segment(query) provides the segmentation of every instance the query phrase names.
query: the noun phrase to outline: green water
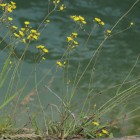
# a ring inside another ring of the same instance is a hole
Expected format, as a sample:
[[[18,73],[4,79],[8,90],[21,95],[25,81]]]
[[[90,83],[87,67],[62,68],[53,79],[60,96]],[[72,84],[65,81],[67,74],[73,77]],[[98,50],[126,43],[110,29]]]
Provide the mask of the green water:
[[[35,52],[33,48],[36,44],[31,44],[23,63],[23,66],[20,79],[21,79],[18,86],[20,87],[28,79],[29,80],[25,89],[21,97],[23,97],[30,92],[35,85],[35,73],[37,76],[37,81],[45,75],[48,75],[44,79],[39,86],[40,94],[40,98],[44,107],[51,103],[58,103],[57,99],[43,86],[47,85],[50,81],[52,76],[55,77],[52,84],[51,89],[59,95],[63,97],[66,95],[66,85],[62,79],[63,72],[60,68],[55,75],[55,69],[49,71],[50,69],[62,55],[66,49],[66,37],[73,31],[74,25],[70,19],[70,15],[81,15],[85,17],[88,23],[87,30],[90,31],[93,23],[92,21],[94,17],[100,17],[105,23],[105,27],[95,31],[91,36],[89,41],[86,46],[83,45],[86,40],[88,36],[83,32],[79,32],[78,40],[80,45],[71,54],[69,69],[69,80],[73,83],[78,67],[80,67],[77,75],[81,75],[85,68],[87,63],[89,62],[94,52],[102,41],[104,37],[103,33],[106,29],[110,29],[117,21],[131,6],[135,1],[133,0],[112,0],[114,1],[108,0],[104,1],[100,0],[67,0],[64,2],[67,7],[65,11],[61,12],[57,12],[50,17],[51,22],[43,32],[40,39],[41,44],[44,44],[49,50],[49,54],[46,56],[47,60],[40,63],[35,63],[33,55],[34,57]],[[94,92],[90,95],[91,103],[95,104],[99,106],[103,104],[113,96],[117,89],[117,88],[110,89],[104,92],[101,91],[118,84],[122,83],[130,71],[134,64],[140,52],[140,22],[139,18],[140,10],[140,3],[138,3],[133,9],[118,25],[115,29],[114,33],[121,31],[129,26],[130,22],[134,21],[134,27],[127,31],[120,34],[115,35],[106,41],[100,53],[95,66],[93,75],[91,75],[91,71],[93,67],[93,63],[92,63],[79,83],[74,101],[74,105],[81,105],[81,101],[86,97],[89,86],[90,77],[92,80],[90,87]],[[15,24],[21,26],[23,25],[23,21],[28,20],[30,21],[33,27],[37,27],[46,15],[47,14],[48,0],[23,0],[25,1],[14,0],[17,4],[16,12],[13,13],[15,18]],[[115,117],[117,118],[120,114],[125,116],[126,112],[129,112],[136,108],[140,105],[139,101],[140,95],[138,92],[136,95],[132,97],[124,103],[117,108],[113,110],[111,114],[108,114],[103,117],[104,120],[110,120]],[[139,128],[140,123],[139,116],[126,122],[127,118],[132,116],[126,116],[122,122],[119,123],[122,125],[121,134],[124,135],[139,134],[140,129]],[[140,71],[140,59],[137,63],[131,74],[126,81],[134,80],[140,78],[139,69]],[[36,98],[32,103],[33,112],[38,110],[38,103]],[[23,51],[23,46],[19,46],[19,47],[16,51],[17,55],[21,56],[20,55]],[[137,80],[122,87],[122,90],[138,82],[140,80]],[[132,115],[137,116],[139,115],[139,111],[135,111]],[[24,112],[20,117],[19,122],[24,118]],[[3,92],[7,90],[7,86],[3,87]],[[6,54],[6,52],[3,52],[3,58]],[[34,69],[37,64],[37,70]],[[2,59],[0,61],[3,62]],[[3,99],[4,97],[0,98]]]

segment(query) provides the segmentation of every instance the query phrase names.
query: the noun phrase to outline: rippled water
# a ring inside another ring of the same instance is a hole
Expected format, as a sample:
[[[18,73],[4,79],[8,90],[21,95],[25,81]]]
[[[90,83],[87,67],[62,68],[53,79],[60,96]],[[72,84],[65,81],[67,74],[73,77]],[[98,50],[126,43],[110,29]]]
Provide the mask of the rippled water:
[[[111,28],[117,21],[131,6],[135,1],[133,0],[112,0],[114,1],[108,0],[104,1],[100,0],[72,0],[64,2],[67,8],[64,12],[57,12],[50,17],[51,22],[48,26],[43,32],[41,36],[41,44],[46,45],[50,52],[47,56],[47,62],[38,63],[39,66],[36,71],[37,73],[37,79],[39,79],[47,73],[49,73],[47,77],[40,86],[41,93],[40,97],[43,104],[44,105],[55,102],[55,97],[49,93],[46,94],[46,89],[41,88],[49,82],[52,76],[54,71],[49,72],[49,70],[62,55],[66,49],[66,37],[72,32],[75,25],[71,22],[70,15],[81,15],[85,17],[88,23],[87,30],[90,31],[93,23],[92,21],[94,17],[100,17],[105,23],[105,27],[95,31],[92,35],[87,45],[83,45],[88,37],[84,32],[80,31],[78,40],[80,43],[79,47],[74,51],[71,55],[69,70],[69,78],[72,82],[74,80],[76,73],[80,60],[80,69],[78,72],[79,76],[82,73],[86,65],[89,61],[97,48],[102,41],[104,37],[104,31]],[[92,78],[91,89],[92,87],[94,96],[89,97],[93,100],[93,104],[97,103],[97,107],[98,106],[104,103],[114,95],[116,88],[111,89],[104,92],[101,90],[107,89],[112,86],[122,83],[135,63],[136,60],[140,51],[140,22],[139,18],[140,10],[140,3],[138,3],[133,9],[118,25],[114,30],[114,34],[128,27],[131,21],[135,22],[134,23],[134,27],[131,29],[121,33],[122,34],[117,34],[108,39],[104,45],[99,55],[98,60],[94,69],[94,74]],[[20,1],[16,0],[17,4],[17,9],[14,14],[15,20],[15,24],[21,26],[23,25],[23,21],[28,20],[31,22],[32,26],[37,27],[46,15],[48,6],[48,1],[44,0],[28,0]],[[25,95],[28,94],[35,84],[35,67],[34,69],[35,64],[34,57],[32,57],[34,54],[34,50],[32,46],[34,46],[37,44],[31,44],[30,49],[27,54],[24,60],[24,64],[21,76],[21,80],[20,84],[25,83],[26,79],[31,72],[29,82],[26,89],[24,91]],[[118,108],[112,112],[113,115],[108,115],[103,119],[110,120],[114,116],[125,115],[126,110],[128,112],[139,106],[139,92],[132,99],[127,101]],[[83,99],[85,98],[89,85],[89,81],[91,77],[91,71],[93,67],[93,62],[81,80],[79,84],[77,94],[74,102],[77,104]],[[122,128],[122,134],[138,134],[140,122],[138,116],[136,118],[127,122],[121,122],[125,127]],[[65,96],[66,88],[63,83],[63,80],[61,80],[62,74],[62,70],[59,70],[55,76],[55,79],[53,83],[51,88],[60,95]],[[140,63],[139,59],[135,67],[135,68],[127,80],[127,81],[134,80],[140,77],[139,71],[140,67]],[[19,56],[22,52],[22,45],[16,51]],[[126,87],[132,86],[136,81],[126,85]],[[135,129],[130,131],[130,127]],[[128,101],[130,104],[126,105]],[[139,111],[135,113],[138,115]]]

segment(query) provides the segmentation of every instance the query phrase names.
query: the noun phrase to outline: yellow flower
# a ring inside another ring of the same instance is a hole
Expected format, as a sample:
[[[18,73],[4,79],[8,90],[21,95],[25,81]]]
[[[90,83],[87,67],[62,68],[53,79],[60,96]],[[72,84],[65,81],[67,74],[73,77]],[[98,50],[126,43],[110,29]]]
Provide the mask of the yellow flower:
[[[21,37],[16,33],[14,33],[14,36],[18,38]]]
[[[100,25],[104,26],[106,24],[102,21],[101,20],[101,19],[96,17],[93,19]]]
[[[4,4],[0,4],[1,7],[4,7],[8,4],[2,3]]]
[[[22,31],[19,31],[19,33],[23,38],[24,34]]]
[[[107,134],[109,133],[106,129],[102,129],[102,133]]]
[[[84,17],[80,16],[79,15],[79,20],[85,21],[83,20],[85,20]]]
[[[18,27],[16,26],[12,26],[12,28],[16,30]]]
[[[81,16],[77,16],[75,15],[70,17],[76,22],[83,23],[81,24],[86,24],[85,18]]]
[[[42,60],[46,60],[46,58],[44,57],[42,57]]]
[[[110,36],[112,31],[110,30],[106,30],[105,35]]]
[[[26,44],[26,39],[22,39],[22,42]]]
[[[79,21],[80,20],[79,17],[75,17],[74,20],[75,21]]]
[[[74,44],[71,48],[73,49],[77,47],[75,46]]]
[[[42,45],[40,45],[40,49],[44,49],[45,47]]]
[[[36,41],[38,38],[38,36],[37,35],[33,35],[33,37]]]
[[[11,2],[6,4],[5,6],[5,4],[1,5],[1,6],[5,7],[6,5],[6,9],[10,14],[15,8],[16,10],[16,3],[12,1]]]
[[[64,10],[64,7],[62,6],[60,6],[60,11]]]
[[[63,67],[63,64],[59,61],[56,62],[56,63],[59,67]]]
[[[79,21],[80,20],[79,16],[73,15],[75,16],[71,16],[71,18],[75,21]]]
[[[48,53],[49,52],[48,49],[45,48],[41,50],[45,53]]]
[[[8,16],[8,20],[11,21],[14,19],[10,17],[9,18]]]
[[[10,61],[9,63],[11,66],[12,62],[12,61]]]
[[[104,26],[106,24],[102,21],[101,20],[100,25]]]
[[[66,8],[64,4],[62,4],[59,9],[61,11],[65,9]]]
[[[111,30],[109,30],[105,31],[109,34],[111,34]]]
[[[38,36],[40,36],[40,33],[38,32],[35,34]]]
[[[47,20],[44,22],[48,23],[51,21],[49,20]]]
[[[69,42],[73,40],[73,38],[69,36],[68,38],[67,36],[67,42]]]
[[[29,25],[31,23],[29,21],[25,21],[24,23],[25,25]]]
[[[59,4],[60,2],[60,0],[53,0],[54,5],[55,4]]]
[[[28,35],[27,39],[32,40],[33,39],[33,35],[31,34],[29,35]]]
[[[78,42],[76,41],[72,42],[76,45],[78,45]]]
[[[95,16],[94,20],[99,23],[100,21],[101,23],[101,19],[100,19],[96,17]]]
[[[82,21],[83,25],[84,24],[88,23],[86,21]]]
[[[37,33],[37,30],[33,29],[29,32],[33,33]]]
[[[37,30],[33,29],[32,30],[31,28],[30,33],[27,38],[27,39],[32,40],[38,40],[38,38],[40,35],[39,31],[38,33]]]
[[[25,31],[25,28],[21,28],[21,31]]]
[[[104,135],[102,133],[98,133],[98,136],[101,137]]]
[[[57,0],[56,3],[60,3],[60,0]]]
[[[49,52],[48,49],[46,49],[43,45],[39,45],[35,47],[38,49],[41,49],[43,51],[41,52],[48,53]]]
[[[99,126],[99,123],[95,121],[93,121],[92,124],[96,126]]]
[[[7,10],[10,14],[12,11],[13,11],[11,7],[8,7]]]
[[[35,47],[38,49],[42,49],[46,48],[42,45],[39,45]]]
[[[39,31],[38,33],[37,30],[33,29],[29,32],[31,33],[29,36],[30,39],[34,39],[37,40],[40,35]]]
[[[16,9],[16,5],[13,5],[11,6],[12,10]]]
[[[16,3],[12,1],[10,1],[12,5],[15,5]]]
[[[73,32],[72,35],[76,38],[78,35],[76,32]]]
[[[63,67],[64,68],[66,64],[66,61],[62,62],[61,61],[57,61],[56,63],[59,67]]]

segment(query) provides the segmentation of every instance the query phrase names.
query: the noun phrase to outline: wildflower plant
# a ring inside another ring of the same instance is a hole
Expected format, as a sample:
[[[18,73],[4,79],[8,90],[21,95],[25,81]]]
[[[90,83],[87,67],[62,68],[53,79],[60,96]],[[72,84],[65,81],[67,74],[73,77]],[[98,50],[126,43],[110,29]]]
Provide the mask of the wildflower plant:
[[[135,87],[131,87],[127,89],[122,92],[118,89],[116,95],[96,110],[96,105],[93,110],[88,106],[89,102],[88,99],[92,92],[90,88],[91,81],[89,84],[89,87],[86,98],[79,104],[82,106],[78,111],[72,109],[73,105],[73,101],[77,92],[77,89],[80,88],[79,84],[93,60],[95,60],[94,66],[96,65],[96,61],[104,44],[106,40],[114,35],[130,29],[134,24],[132,21],[127,28],[122,31],[114,33],[114,29],[121,20],[130,12],[133,7],[133,5],[126,14],[123,15],[114,26],[110,29],[100,28],[105,26],[105,22],[97,17],[93,17],[93,27],[97,28],[102,31],[104,38],[92,55],[84,70],[80,76],[78,75],[79,67],[74,80],[70,80],[70,59],[72,54],[71,52],[79,46],[79,49],[81,45],[78,40],[81,32],[87,33],[88,37],[84,45],[86,46],[92,35],[95,29],[95,28],[92,31],[90,26],[90,33],[86,30],[85,26],[87,26],[88,22],[84,16],[80,15],[71,15],[70,18],[73,23],[76,24],[76,28],[67,36],[64,37],[66,41],[66,49],[64,53],[60,58],[56,60],[54,64],[49,70],[49,72],[54,72],[52,77],[48,83],[42,86],[53,95],[59,100],[61,105],[59,107],[55,104],[49,104],[48,106],[51,110],[51,115],[46,112],[39,96],[39,85],[43,83],[45,78],[49,75],[48,73],[45,75],[38,81],[37,80],[36,72],[38,64],[35,65],[34,73],[35,77],[35,85],[34,87],[35,91],[29,95],[25,99],[20,105],[26,104],[30,100],[31,96],[36,96],[38,100],[40,109],[41,111],[37,114],[43,114],[43,124],[45,127],[45,133],[46,134],[42,133],[43,137],[51,136],[55,135],[55,137],[63,139],[66,138],[73,138],[74,136],[88,138],[102,138],[109,137],[113,136],[111,129],[112,126],[110,122],[102,122],[102,116],[130,97],[136,93],[130,95],[130,92],[135,91]],[[68,8],[65,5],[62,0],[53,0],[49,2],[49,6],[48,13],[45,18],[41,22],[37,28],[32,27],[31,21],[24,21],[23,26],[19,27],[13,24],[14,18],[12,14],[16,9],[16,4],[13,0],[8,3],[0,3],[0,6],[2,13],[0,20],[0,25],[4,26],[7,32],[3,38],[2,42],[7,39],[9,41],[8,45],[3,49],[8,48],[8,54],[0,74],[0,88],[4,86],[9,75],[11,76],[5,97],[4,103],[0,107],[0,111],[16,98],[17,100],[11,116],[11,121],[14,117],[14,114],[17,110],[20,97],[24,89],[26,88],[28,81],[24,84],[22,88],[18,89],[19,81],[21,80],[20,75],[22,72],[23,65],[23,61],[26,57],[26,53],[30,50],[30,47],[33,47],[35,51],[35,55],[31,56],[39,63],[44,63],[41,61],[47,61],[47,57],[50,52],[47,45],[43,44],[40,40],[41,34],[47,26],[45,25],[51,24],[52,20],[49,19],[52,13],[57,12],[62,12]],[[62,70],[63,74],[62,78],[66,87],[66,94],[64,98],[59,96],[59,93],[54,92],[51,86],[55,81],[55,75]],[[36,120],[29,117],[30,123],[37,129],[38,135],[40,132]],[[16,50],[21,44],[24,48],[22,53],[19,57],[16,53]],[[57,119],[54,119],[54,112],[58,115]],[[93,75],[93,69],[90,74]],[[91,76],[89,79],[91,80]]]
[[[73,32],[72,34],[67,37],[68,47],[69,49],[73,49],[77,47],[79,43],[78,44],[78,40],[77,42],[76,39],[78,35],[78,33],[77,32]]]
[[[72,18],[71,19],[76,23],[82,25],[82,24],[86,24],[87,23],[84,17],[79,15],[80,16],[74,15],[70,17]]]

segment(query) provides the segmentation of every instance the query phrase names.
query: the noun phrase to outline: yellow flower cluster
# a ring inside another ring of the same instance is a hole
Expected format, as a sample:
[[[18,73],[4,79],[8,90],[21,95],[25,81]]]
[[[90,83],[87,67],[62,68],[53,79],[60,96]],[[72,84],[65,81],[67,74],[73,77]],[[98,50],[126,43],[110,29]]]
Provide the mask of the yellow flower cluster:
[[[15,26],[12,26],[12,29],[15,31],[17,31],[13,33],[16,38],[20,38],[22,41],[24,43],[35,40],[39,40],[38,39],[40,35],[40,34],[37,30],[33,29],[30,27],[29,26],[30,22],[28,21],[26,21],[24,22],[25,26],[24,28],[20,28],[20,30],[18,31],[15,30],[19,27]]]
[[[106,128],[102,128],[98,130],[97,129],[96,136],[98,137],[102,137],[104,135],[109,135],[109,133],[107,129]],[[100,125],[98,121],[93,121],[92,124],[97,127]]]
[[[43,52],[43,55],[49,52],[48,49],[44,48],[46,47],[42,45],[39,45],[35,47],[38,49],[42,54]],[[42,55],[41,60],[45,60],[47,59],[43,56]]]
[[[69,47],[73,48],[72,49],[78,46],[79,43],[75,40],[77,38],[78,34],[75,32],[74,32],[69,36],[67,38],[67,42],[69,43]]]
[[[49,52],[48,49],[44,48],[46,47],[42,45],[39,45],[35,47],[40,50],[42,51],[40,52],[47,53]]]
[[[66,61],[62,62],[61,61],[57,61],[56,64],[60,67],[64,68],[66,64]]]
[[[102,129],[98,132],[97,133],[97,137],[101,137],[105,135],[109,135],[109,133],[106,129]]]
[[[2,7],[2,10],[5,10],[9,12],[10,14],[15,8],[16,10],[16,3],[12,1],[9,2],[11,3],[4,3],[0,4],[0,7]]]
[[[94,20],[95,21],[100,25],[104,26],[106,24],[99,18],[95,17]]]
[[[39,31],[38,33],[37,30],[33,29],[32,30],[31,28],[30,33],[27,38],[27,39],[32,40],[38,40],[38,38],[40,35]]]
[[[85,21],[85,18],[81,16],[79,16],[73,15],[75,16],[71,16],[71,18],[77,23],[84,24],[88,23]]]

